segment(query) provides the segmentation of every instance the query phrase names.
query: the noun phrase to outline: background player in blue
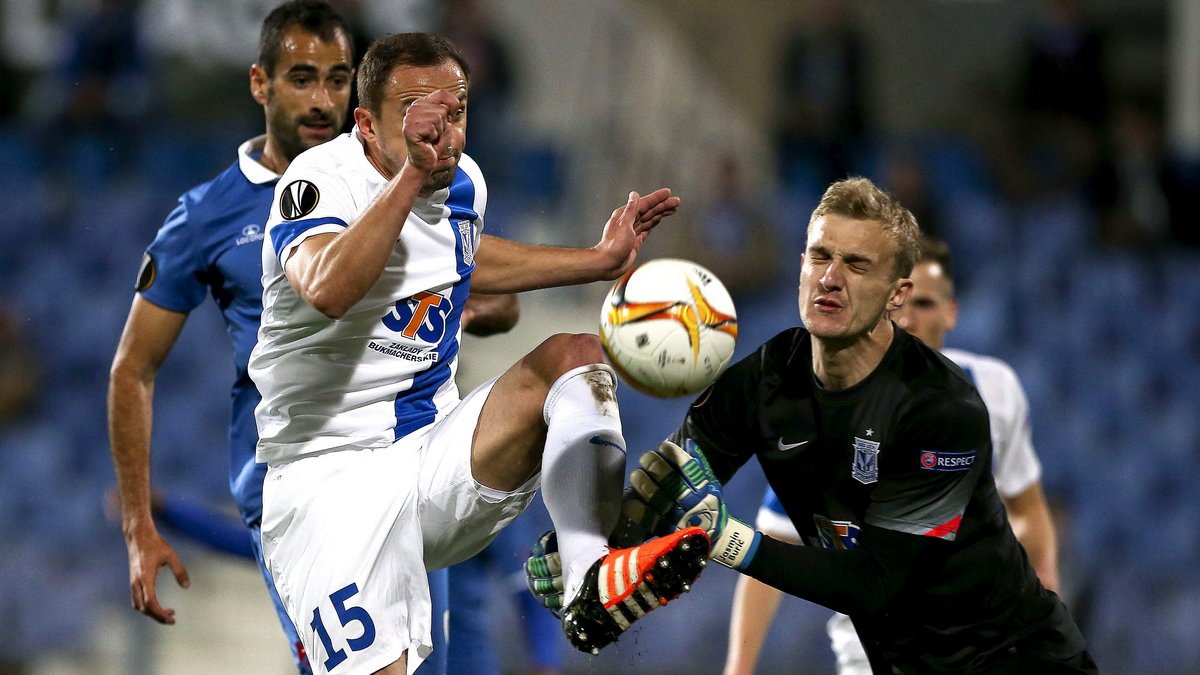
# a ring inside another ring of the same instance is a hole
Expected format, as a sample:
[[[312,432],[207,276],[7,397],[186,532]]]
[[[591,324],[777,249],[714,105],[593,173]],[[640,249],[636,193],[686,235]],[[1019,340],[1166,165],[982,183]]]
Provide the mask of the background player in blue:
[[[265,112],[266,134],[242,144],[236,162],[218,177],[185,193],[145,254],[133,304],[112,366],[109,397],[110,438],[119,487],[123,528],[129,557],[132,606],[161,623],[174,624],[174,609],[162,607],[157,599],[156,578],[162,566],[169,566],[182,587],[190,585],[187,572],[174,549],[159,535],[151,514],[150,465],[151,408],[155,375],[182,329],[188,314],[210,293],[223,315],[234,351],[236,377],[232,391],[230,486],[256,558],[301,672],[311,672],[294,628],[281,608],[276,591],[263,566],[260,543],[261,495],[265,466],[253,462],[257,436],[252,412],[260,397],[246,374],[246,364],[256,339],[261,309],[261,241],[276,181],[297,154],[336,136],[346,118],[351,89],[353,54],[343,18],[320,0],[301,0],[280,5],[263,21],[258,61],[250,70],[250,91]],[[430,581],[436,587],[445,589],[444,579]],[[204,515],[192,509],[190,523]],[[199,526],[195,532],[214,531]]]
[[[521,671],[534,675],[553,675],[563,670],[561,622],[552,614],[541,610],[539,601],[527,591],[521,567],[529,553],[529,542],[545,529],[549,520],[540,504],[529,509],[500,532],[496,539],[480,553],[449,568],[449,646],[446,672],[479,675],[500,675],[504,670],[501,655],[492,637],[498,613],[494,612],[493,589],[499,586],[503,600],[511,603],[519,625],[505,624],[500,639],[509,642],[520,641],[522,658],[518,663]]]

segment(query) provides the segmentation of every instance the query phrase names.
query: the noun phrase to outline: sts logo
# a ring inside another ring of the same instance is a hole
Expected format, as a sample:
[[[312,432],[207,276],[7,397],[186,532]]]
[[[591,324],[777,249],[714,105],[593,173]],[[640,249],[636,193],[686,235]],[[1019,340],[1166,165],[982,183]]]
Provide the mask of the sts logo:
[[[445,335],[447,321],[453,308],[453,304],[450,299],[434,293],[420,292],[413,296],[396,301],[390,313],[384,316],[382,321],[387,328],[401,334],[405,338],[430,344],[438,344]]]

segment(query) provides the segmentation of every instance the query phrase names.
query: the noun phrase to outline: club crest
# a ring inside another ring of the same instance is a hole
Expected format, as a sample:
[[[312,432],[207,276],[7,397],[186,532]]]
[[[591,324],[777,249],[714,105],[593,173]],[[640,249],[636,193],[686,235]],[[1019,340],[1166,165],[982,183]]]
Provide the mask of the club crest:
[[[880,443],[855,437],[853,446],[855,451],[851,473],[854,479],[864,484],[871,484],[878,481],[878,456]]]
[[[471,221],[467,220],[459,220],[457,223],[462,251],[463,263],[468,266],[474,264],[474,241]]]

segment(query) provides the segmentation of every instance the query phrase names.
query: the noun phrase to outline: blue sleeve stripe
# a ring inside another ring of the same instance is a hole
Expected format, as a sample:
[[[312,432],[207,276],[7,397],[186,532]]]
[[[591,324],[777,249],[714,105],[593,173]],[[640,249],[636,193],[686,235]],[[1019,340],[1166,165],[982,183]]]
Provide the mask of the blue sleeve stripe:
[[[285,221],[271,228],[271,238],[276,257],[281,259],[282,253],[286,247],[300,235],[312,228],[327,224],[336,224],[346,228],[347,224],[342,218],[328,217],[295,221]]]
[[[763,535],[761,532],[755,531],[752,541],[743,559],[743,563],[737,567],[738,571],[743,571],[748,568],[756,555]]]
[[[476,192],[474,184],[468,174],[460,167],[451,186],[445,205],[450,209],[450,219],[455,220],[469,220],[474,221],[478,219],[479,215],[474,209],[474,203]]]
[[[205,507],[169,497],[164,499],[158,514],[159,521],[185,535],[218,551],[243,558],[254,559],[254,554],[248,531],[240,522]]]

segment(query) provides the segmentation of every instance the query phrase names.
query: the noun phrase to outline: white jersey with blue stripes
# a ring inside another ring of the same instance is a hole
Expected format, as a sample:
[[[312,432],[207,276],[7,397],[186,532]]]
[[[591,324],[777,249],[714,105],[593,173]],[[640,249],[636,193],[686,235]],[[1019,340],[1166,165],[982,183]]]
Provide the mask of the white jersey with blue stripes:
[[[972,379],[988,410],[993,449],[993,473],[998,493],[1005,498],[1016,497],[1041,480],[1042,469],[1032,442],[1028,399],[1018,376],[1008,364],[997,358],[947,347],[941,352],[962,368]]]
[[[263,314],[257,343],[248,369],[263,398],[256,411],[259,439],[256,456],[259,462],[279,462],[322,451],[382,447],[427,425],[459,402],[454,380],[461,329],[461,319],[482,228],[487,193],[478,164],[463,154],[452,186],[416,200],[380,278],[364,297],[337,321],[326,317],[297,295],[285,276],[283,263],[295,247],[312,235],[344,231],[372,202],[388,182],[366,158],[363,139],[356,130],[307,151],[295,159],[278,183],[263,248]]]

